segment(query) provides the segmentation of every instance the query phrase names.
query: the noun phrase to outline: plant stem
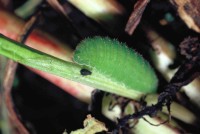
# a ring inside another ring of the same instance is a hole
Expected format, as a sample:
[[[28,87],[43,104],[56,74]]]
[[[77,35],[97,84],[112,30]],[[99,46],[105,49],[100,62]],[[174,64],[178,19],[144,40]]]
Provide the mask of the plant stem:
[[[44,32],[37,29],[35,29],[30,35],[25,43],[28,46],[32,48],[36,49],[54,56],[64,60],[71,61],[72,53],[73,53],[72,49],[70,49],[68,44],[65,44],[59,41],[48,34]],[[89,103],[90,101],[91,91],[92,93],[93,88],[88,86],[83,85],[79,83],[71,81],[67,79],[38,70],[37,69],[29,68],[30,69],[37,74],[41,76],[54,84],[66,92],[80,100]],[[18,36],[25,23],[21,20],[13,15],[3,10],[0,10],[0,33],[14,40],[17,40]]]
[[[20,63],[40,70],[68,79],[93,87],[109,92],[117,94],[121,96],[122,96],[138,100],[144,93],[137,91],[133,89],[128,89],[125,85],[117,83],[118,82],[113,81],[97,71],[89,69],[88,67],[71,62],[65,61],[52,56],[41,52],[24,45],[22,45],[19,43],[11,40],[2,35],[0,37],[0,54]],[[88,69],[91,71],[92,71],[92,75],[82,76],[80,72],[83,69]]]

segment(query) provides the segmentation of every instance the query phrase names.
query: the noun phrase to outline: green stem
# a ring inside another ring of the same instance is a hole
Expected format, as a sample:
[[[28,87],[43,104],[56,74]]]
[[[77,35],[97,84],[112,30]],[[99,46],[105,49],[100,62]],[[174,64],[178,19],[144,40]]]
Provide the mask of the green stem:
[[[67,62],[65,61],[52,56],[41,52],[31,48],[25,45],[23,45],[19,43],[9,39],[6,37],[1,35],[0,38],[0,54],[9,58],[15,61],[28,66],[47,72],[60,76],[69,78],[74,79],[74,77],[80,77],[80,71],[83,67],[82,66],[71,62]]]

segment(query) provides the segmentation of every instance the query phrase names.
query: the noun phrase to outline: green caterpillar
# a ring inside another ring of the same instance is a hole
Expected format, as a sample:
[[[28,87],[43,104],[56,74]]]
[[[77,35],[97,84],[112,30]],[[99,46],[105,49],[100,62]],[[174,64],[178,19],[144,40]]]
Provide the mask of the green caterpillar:
[[[143,95],[149,93],[154,93],[156,90],[158,81],[154,72],[148,63],[138,54],[134,51],[128,48],[126,45],[115,40],[112,40],[108,38],[96,37],[87,39],[80,43],[74,53],[73,62],[65,61],[52,56],[33,49],[29,47],[9,39],[1,34],[0,36],[0,54],[20,63],[43,71],[63,77],[80,83],[84,84],[112,93],[122,96],[134,99],[139,99]]]
[[[111,79],[116,82],[125,86],[129,89],[135,90],[146,93],[151,93],[156,91],[157,83],[157,78],[154,72],[147,61],[144,60],[138,53],[133,50],[128,48],[125,44],[121,43],[116,40],[112,40],[108,38],[96,37],[92,38],[89,38],[82,41],[76,49],[74,55],[74,61],[79,64],[87,66],[92,69],[92,72],[100,73],[105,75],[108,79]]]

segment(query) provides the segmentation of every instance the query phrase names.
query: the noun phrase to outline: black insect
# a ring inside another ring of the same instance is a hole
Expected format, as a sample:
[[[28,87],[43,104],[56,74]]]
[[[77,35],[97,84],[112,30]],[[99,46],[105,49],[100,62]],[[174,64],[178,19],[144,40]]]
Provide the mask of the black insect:
[[[92,73],[92,72],[86,69],[81,69],[80,72],[82,76],[85,76],[93,74]]]

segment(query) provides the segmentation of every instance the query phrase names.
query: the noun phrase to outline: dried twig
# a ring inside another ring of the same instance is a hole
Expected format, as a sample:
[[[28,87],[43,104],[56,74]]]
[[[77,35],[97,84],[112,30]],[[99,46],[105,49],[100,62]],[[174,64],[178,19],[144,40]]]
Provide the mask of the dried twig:
[[[172,4],[176,7],[179,14],[182,19],[187,25],[190,28],[196,31],[196,32],[200,32],[200,20],[199,22],[200,18],[200,1],[198,0],[170,0]]]
[[[184,64],[182,64],[169,83],[165,88],[165,90],[159,95],[157,104],[150,106],[144,107],[142,110],[131,115],[128,115],[123,118],[118,120],[119,122],[117,130],[113,130],[115,134],[119,129],[124,127],[129,119],[137,119],[141,118],[146,115],[148,115],[151,117],[156,116],[159,111],[161,111],[164,106],[167,106],[169,113],[170,111],[170,106],[175,97],[177,92],[181,89],[182,86],[186,85],[192,81],[198,76],[199,76],[200,72],[199,67],[200,69],[200,50],[199,52],[200,47],[200,43],[197,43],[200,41],[196,38],[190,38],[190,37],[186,39],[180,44],[181,49],[181,53],[186,56],[186,60],[187,59]]]
[[[129,35],[133,34],[133,33],[135,30],[141,19],[143,13],[146,7],[150,0],[138,0],[134,6],[134,9],[131,15],[130,16],[126,26],[125,30]]]

